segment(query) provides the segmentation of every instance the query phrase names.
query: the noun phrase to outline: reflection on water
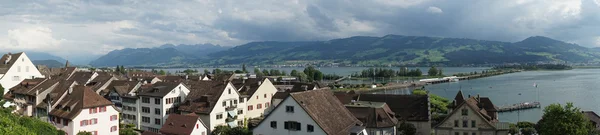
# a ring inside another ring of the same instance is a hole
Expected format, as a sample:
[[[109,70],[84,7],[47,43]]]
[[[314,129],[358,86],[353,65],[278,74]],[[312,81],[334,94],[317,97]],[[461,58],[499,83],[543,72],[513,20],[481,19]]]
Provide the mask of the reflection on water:
[[[600,112],[600,99],[595,96],[600,94],[600,73],[600,69],[576,69],[565,71],[535,71],[515,73],[472,80],[465,81],[461,81],[457,83],[445,83],[425,86],[431,93],[439,95],[452,100],[460,88],[463,92],[465,97],[478,94],[489,97],[496,106],[500,106],[524,102],[531,102],[539,100],[543,106],[555,103],[565,104],[567,102],[572,102],[578,107],[585,111],[591,111]],[[519,111],[500,113],[499,118],[501,121],[508,122],[526,121],[537,122],[542,116],[542,109],[532,109]],[[396,93],[403,94],[407,92],[404,88],[400,90],[393,90],[387,91],[384,93]],[[538,87],[534,87],[534,82]]]

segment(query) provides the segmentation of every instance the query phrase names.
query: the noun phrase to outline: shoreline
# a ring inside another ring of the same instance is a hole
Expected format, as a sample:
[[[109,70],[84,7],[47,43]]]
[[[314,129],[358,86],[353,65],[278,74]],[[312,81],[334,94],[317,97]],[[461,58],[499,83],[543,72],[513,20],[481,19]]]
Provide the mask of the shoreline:
[[[417,81],[418,82],[402,83],[391,83],[385,86],[378,87],[374,88],[368,88],[348,89],[343,89],[339,90],[333,89],[331,90],[337,92],[343,91],[347,91],[346,92],[350,91],[354,91],[357,93],[367,93],[383,91],[398,89],[411,88],[415,88],[425,86],[431,84],[445,83],[449,83],[450,82],[448,79],[447,81],[443,81],[432,83],[428,83]],[[522,72],[524,72],[521,70],[512,70],[508,71],[505,71],[493,73],[483,74],[479,74],[466,76],[458,77],[460,81],[461,80],[468,80],[482,78],[495,76],[513,73]]]

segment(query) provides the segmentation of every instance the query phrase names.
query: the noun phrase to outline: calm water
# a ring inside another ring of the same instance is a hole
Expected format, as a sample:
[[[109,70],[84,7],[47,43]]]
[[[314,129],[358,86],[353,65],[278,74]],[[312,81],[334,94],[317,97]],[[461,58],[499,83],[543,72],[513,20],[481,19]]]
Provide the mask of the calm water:
[[[365,69],[368,69],[368,67],[320,67],[322,68],[317,68],[324,73],[329,74],[335,74],[345,76],[349,75],[353,73],[360,72]],[[490,69],[487,67],[441,67],[445,75],[450,75],[458,73],[466,73],[475,71],[480,72],[486,69]],[[258,68],[262,71],[264,69],[270,70],[271,69],[276,69],[282,71],[282,70],[286,72],[288,74],[293,70],[303,71],[305,69],[303,68]],[[177,71],[182,71],[188,69],[186,68],[172,68],[170,69],[164,69],[164,70],[169,72],[174,73]],[[429,68],[430,67],[417,67],[426,75]],[[196,69],[200,72],[202,72],[206,69],[212,72],[213,68],[194,68],[192,69]],[[218,69],[225,70],[233,71],[237,70],[241,70],[241,68],[220,68]],[[253,72],[255,68],[251,67],[246,68],[251,72]],[[399,70],[398,66],[393,68],[388,68],[390,69]],[[414,67],[410,67],[409,69],[415,69]]]
[[[581,108],[582,110],[600,112],[600,99],[596,98],[600,93],[600,69],[576,69],[565,71],[536,71],[516,73],[453,83],[438,84],[425,86],[427,90],[449,99],[453,99],[459,89],[462,89],[464,96],[481,94],[479,96],[486,96],[490,98],[496,106],[500,106],[504,105],[537,100],[537,93],[539,90],[539,100],[543,106],[555,103],[565,104],[567,102],[573,102],[575,106]],[[527,121],[536,122],[541,118],[542,113],[542,109],[532,109],[519,112],[499,113],[499,121],[508,122]],[[405,89],[393,90],[379,93],[384,93],[407,94],[411,90]],[[534,82],[538,87],[534,87]]]

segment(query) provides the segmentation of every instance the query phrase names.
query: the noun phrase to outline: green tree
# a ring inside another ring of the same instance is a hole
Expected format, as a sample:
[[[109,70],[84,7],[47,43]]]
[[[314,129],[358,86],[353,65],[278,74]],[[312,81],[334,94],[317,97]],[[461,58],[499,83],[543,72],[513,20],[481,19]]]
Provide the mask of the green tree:
[[[223,125],[215,127],[211,134],[218,135],[252,135],[252,132],[248,129],[244,127],[238,127],[232,128],[228,126],[224,126]]]
[[[299,80],[300,81],[304,82],[309,81],[308,78],[308,76],[304,73],[303,72],[299,72],[297,76],[297,77]]]
[[[443,73],[441,68],[439,69],[438,70],[438,76],[443,76]]]
[[[0,93],[4,94],[4,88],[0,83]],[[0,101],[2,100],[1,98]]]
[[[204,69],[204,75],[206,75],[210,74],[210,71],[208,69]]]
[[[528,128],[523,128],[521,129],[521,133],[524,135],[531,135],[535,134],[535,129],[532,127],[526,127]]]
[[[262,74],[266,76],[271,76],[271,73],[270,75],[269,70],[265,69],[263,69]]]
[[[254,69],[254,73],[258,76],[264,76],[264,74],[259,70],[261,69],[255,68]]]
[[[429,69],[428,74],[428,76],[434,76],[438,75],[438,70],[433,66]]]
[[[515,134],[519,133],[519,128],[514,124],[510,123],[509,126],[509,132],[511,135],[515,135]]]
[[[77,135],[92,135],[92,133],[91,132],[81,131],[76,134]]]
[[[158,73],[158,74],[162,75],[166,75],[166,72],[165,71],[161,69]]]
[[[323,74],[321,71],[316,70],[315,72],[314,70],[314,77],[312,78],[316,81],[320,81],[323,80],[324,75]]]
[[[587,135],[593,131],[594,129],[590,122],[584,115],[579,108],[573,106],[573,103],[568,102],[565,107],[558,104],[552,104],[544,108],[544,113],[541,120],[538,121],[536,128],[539,134],[546,135]]]
[[[246,68],[246,64],[244,64],[243,63],[242,68],[243,73],[248,73],[247,69]]]
[[[290,77],[291,76],[297,77],[298,75],[298,71],[294,69],[294,71],[293,69],[290,73]]]
[[[416,129],[414,125],[410,123],[404,122],[400,122],[398,126],[397,127],[397,131],[398,135],[415,135],[416,133]]]
[[[239,70],[235,70],[234,73],[238,74],[245,73],[244,71]]]

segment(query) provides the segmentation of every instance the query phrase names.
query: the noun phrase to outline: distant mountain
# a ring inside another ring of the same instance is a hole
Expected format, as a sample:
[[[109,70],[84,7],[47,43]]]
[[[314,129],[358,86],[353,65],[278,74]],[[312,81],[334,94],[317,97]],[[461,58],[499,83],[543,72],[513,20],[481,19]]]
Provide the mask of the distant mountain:
[[[166,44],[159,47],[157,48],[163,48],[161,49],[168,48],[173,48],[181,52],[197,57],[205,57],[207,54],[220,51],[226,50],[232,47],[226,47],[218,45],[208,44],[184,45],[186,44],[174,45],[170,44]]]
[[[34,65],[44,65],[48,67],[49,68],[55,68],[64,67],[65,65],[65,64],[55,60],[34,60],[32,61]]]
[[[43,52],[42,52],[24,51],[27,55],[32,61],[35,60],[55,60],[63,63],[67,61],[64,58],[47,53]],[[10,53],[15,53],[22,52],[22,51],[13,51]],[[0,52],[0,54],[5,54],[9,52],[7,52]]]
[[[188,45],[177,45],[167,44],[159,47],[151,48],[128,48],[120,50],[116,50],[112,51],[105,55],[91,62],[90,65],[100,67],[121,65],[130,66],[181,66],[185,65],[191,61],[198,59],[205,58],[207,54],[225,50],[230,48],[217,45],[208,44]]]
[[[308,42],[253,42],[235,47],[225,51],[209,54],[212,59],[204,62],[215,65],[247,63],[257,65],[264,64],[287,64],[302,61],[323,61],[353,64],[367,65],[408,64],[427,64],[436,63],[461,65],[464,64],[489,64],[535,62],[544,61],[589,62],[596,62],[600,61],[600,52],[574,44],[567,43],[545,37],[531,37],[516,43],[458,38],[447,38],[416,36],[389,35],[382,37],[370,37],[360,36],[326,41]]]

